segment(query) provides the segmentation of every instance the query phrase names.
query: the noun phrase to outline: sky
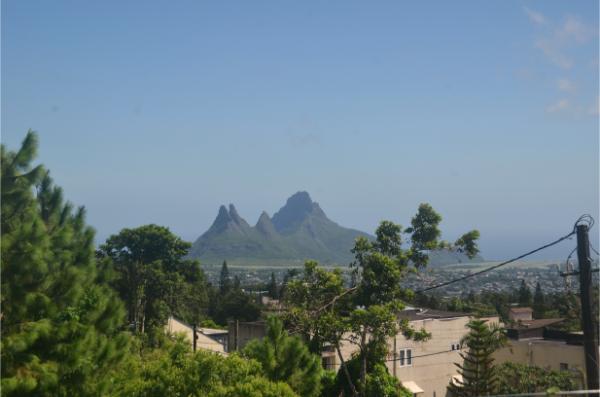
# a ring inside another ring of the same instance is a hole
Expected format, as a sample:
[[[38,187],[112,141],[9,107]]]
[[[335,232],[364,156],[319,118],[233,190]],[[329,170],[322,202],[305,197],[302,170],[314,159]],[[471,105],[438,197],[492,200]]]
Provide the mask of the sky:
[[[242,216],[253,225],[263,209],[273,215],[295,191],[307,190],[334,222],[372,233],[383,218],[407,225],[421,202],[429,202],[443,217],[443,237],[451,241],[474,227],[481,232],[480,248],[485,259],[508,259],[567,234],[580,214],[589,213],[599,221],[599,156],[598,1],[343,1],[104,1],[100,2],[6,0],[2,2],[1,112],[2,144],[16,150],[29,128],[40,133],[40,158],[70,201],[87,209],[88,221],[97,231],[97,243],[123,228],[152,223],[163,225],[192,242],[212,224],[220,204],[234,203]],[[575,245],[574,239],[539,254],[536,259],[564,259]],[[592,241],[598,242],[598,224],[592,231]]]

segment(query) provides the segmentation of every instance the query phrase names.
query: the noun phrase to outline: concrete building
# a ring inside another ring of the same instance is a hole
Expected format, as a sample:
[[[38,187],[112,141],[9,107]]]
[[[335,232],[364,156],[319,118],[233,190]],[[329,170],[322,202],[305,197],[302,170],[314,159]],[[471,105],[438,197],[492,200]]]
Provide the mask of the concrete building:
[[[532,320],[533,311],[531,308],[527,307],[512,307],[511,309],[510,307],[508,314],[509,320],[517,322],[518,321],[525,321]]]
[[[570,371],[581,388],[585,385],[585,360],[583,344],[583,335],[579,333],[574,333],[552,330],[547,327],[559,323],[563,319],[541,319],[520,322],[507,328],[507,335],[509,339],[509,345],[495,352],[493,356],[497,363],[510,362],[536,366],[557,371]]]
[[[453,379],[459,379],[455,363],[463,361],[459,355],[461,339],[468,333],[466,325],[471,318],[468,314],[424,309],[403,310],[399,316],[400,320],[407,320],[412,327],[419,330],[422,328],[431,334],[431,338],[423,342],[409,341],[401,334],[389,340],[389,354],[387,364],[388,370],[408,389],[417,397],[447,397],[447,386]],[[252,339],[265,337],[265,322],[259,321],[250,323],[240,322],[229,322],[229,347],[241,349]],[[322,355],[323,366],[327,369],[339,371],[341,363],[335,350],[331,347],[326,347]],[[344,360],[350,359],[358,350],[357,346],[349,343],[342,343],[341,350]],[[489,317],[488,322],[499,322],[498,317]]]
[[[223,330],[206,328],[196,328],[196,349],[202,349],[218,353],[223,355],[227,355],[227,330]],[[168,334],[183,334],[189,342],[191,347],[193,348],[193,327],[173,317],[169,317],[165,330]]]

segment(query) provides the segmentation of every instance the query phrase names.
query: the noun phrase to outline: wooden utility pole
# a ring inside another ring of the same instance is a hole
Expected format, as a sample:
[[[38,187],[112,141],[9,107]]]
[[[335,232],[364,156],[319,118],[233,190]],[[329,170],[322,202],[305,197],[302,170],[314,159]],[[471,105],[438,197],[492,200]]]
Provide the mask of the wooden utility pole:
[[[197,346],[197,328],[196,324],[193,324],[192,328],[193,332],[193,351],[196,352]]]
[[[599,347],[597,331],[592,309],[593,305],[591,293],[592,283],[592,276],[588,229],[587,224],[578,224],[576,228],[577,234],[577,249],[579,268],[582,315],[582,327],[584,335],[584,347],[586,368],[587,390],[596,390],[600,388],[599,381],[598,351]]]

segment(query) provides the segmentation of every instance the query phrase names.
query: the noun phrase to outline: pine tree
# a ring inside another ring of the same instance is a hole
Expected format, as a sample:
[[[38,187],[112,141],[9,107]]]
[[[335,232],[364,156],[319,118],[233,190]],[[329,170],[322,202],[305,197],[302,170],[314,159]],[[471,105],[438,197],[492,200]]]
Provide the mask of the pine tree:
[[[123,307],[108,287],[100,282],[103,277],[96,266],[93,243],[94,231],[85,224],[85,212],[83,208],[73,210],[72,205],[63,201],[62,190],[54,185],[48,173],[40,166],[32,168],[31,164],[37,152],[37,135],[29,130],[20,150],[13,152],[1,148],[1,199],[2,224],[1,270],[2,288],[1,296],[2,312],[1,387],[3,396],[68,396],[102,395],[111,382],[110,371],[123,357],[127,350],[128,338],[119,331],[124,315]]]
[[[465,345],[467,349],[466,353],[461,352],[460,355],[464,361],[462,364],[458,363],[454,364],[458,367],[458,372],[462,377],[462,381],[451,382],[448,388],[453,395],[459,397],[471,397],[488,395],[493,394],[496,388],[497,382],[495,375],[492,355],[494,351],[505,343],[505,338],[500,328],[495,325],[489,326],[486,324],[486,320],[475,319],[470,321],[467,325],[470,331],[461,341],[461,345]]]
[[[539,282],[537,282],[533,300],[533,314],[534,318],[538,319],[543,318],[546,310],[545,301],[544,295],[541,289],[541,286]]]
[[[265,375],[272,381],[280,381],[288,383],[292,389],[302,397],[318,396],[321,387],[320,382],[323,371],[319,356],[311,353],[306,345],[297,337],[290,336],[283,328],[283,324],[281,320],[273,316],[267,319],[267,336],[261,340],[254,340],[247,344],[243,352],[245,356],[255,359],[261,363]]]
[[[531,291],[523,279],[521,283],[518,294],[519,300],[519,305],[523,307],[527,307],[531,306],[532,302],[532,298]]]
[[[219,287],[220,293],[223,295],[230,291],[231,287],[231,279],[226,261],[224,261],[222,265],[221,271],[220,274]]]
[[[278,290],[278,288],[274,272],[271,273],[271,278],[267,288],[268,294],[272,299],[278,299],[279,295]]]

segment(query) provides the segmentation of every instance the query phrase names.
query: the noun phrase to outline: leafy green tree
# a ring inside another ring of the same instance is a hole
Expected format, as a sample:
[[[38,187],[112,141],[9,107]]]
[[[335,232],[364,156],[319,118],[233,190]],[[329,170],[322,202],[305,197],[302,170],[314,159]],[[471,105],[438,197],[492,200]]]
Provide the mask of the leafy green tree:
[[[218,293],[211,294],[211,301],[209,307],[209,315],[216,323],[225,326],[229,320],[236,319],[242,321],[256,321],[260,316],[261,312],[261,308],[255,301],[253,297],[245,293],[240,289],[232,289],[224,295],[216,294]]]
[[[485,320],[479,319],[475,319],[470,321],[467,325],[469,332],[461,341],[461,345],[466,345],[467,349],[465,353],[461,352],[460,355],[465,362],[455,364],[458,368],[458,372],[462,377],[462,381],[451,382],[448,388],[455,396],[462,397],[473,397],[493,394],[497,386],[497,379],[493,363],[492,355],[495,350],[505,344],[506,339],[501,329],[497,324],[488,325]]]
[[[533,301],[533,317],[537,319],[543,318],[546,310],[544,294],[543,294],[540,283],[537,282],[534,294]]]
[[[134,357],[122,367],[115,382],[117,387],[112,396],[137,397],[187,396],[192,397],[235,397],[240,396],[263,397],[292,397],[297,396],[285,382],[274,382],[265,377],[261,365],[257,361],[245,359],[234,353],[226,357],[200,350],[192,354],[188,341],[180,338],[172,342],[168,341],[161,347],[142,351],[141,355]]]
[[[379,343],[374,342],[369,344],[367,355],[370,357],[367,360],[368,365],[367,372],[366,388],[363,394],[368,397],[411,397],[412,395],[409,391],[402,387],[397,378],[390,374],[384,362],[387,350],[386,346]],[[352,390],[348,382],[345,381],[345,374],[338,373],[335,384],[329,395],[352,395]],[[358,379],[360,375],[362,360],[361,353],[354,355],[346,364],[349,372],[352,379]]]
[[[532,297],[531,292],[524,280],[521,280],[521,283],[518,294],[518,301],[520,306],[527,307],[531,306],[532,302]]]
[[[422,204],[411,221],[411,227],[406,229],[389,221],[382,221],[375,233],[376,238],[373,242],[365,238],[358,238],[352,251],[355,257],[352,265],[352,288],[346,289],[338,282],[339,276],[334,273],[316,270],[316,263],[305,267],[304,277],[296,282],[290,282],[285,297],[291,309],[289,320],[293,327],[297,327],[314,342],[322,343],[328,342],[337,350],[345,376],[352,394],[366,394],[368,370],[375,367],[369,361],[368,350],[372,343],[385,347],[387,339],[401,332],[409,339],[424,340],[429,336],[424,330],[414,331],[406,321],[398,323],[397,312],[403,308],[403,301],[410,301],[414,294],[401,286],[401,281],[408,273],[417,271],[428,263],[428,251],[442,246],[465,250],[470,255],[476,254],[477,248],[475,242],[478,232],[474,231],[462,236],[454,245],[438,241],[440,234],[438,227],[441,218],[429,204]],[[361,362],[358,380],[352,377],[339,350],[341,337],[358,347]],[[403,233],[409,236],[410,244],[408,248],[403,247]],[[319,348],[312,347],[316,352]]]
[[[319,355],[312,354],[300,338],[291,336],[284,330],[282,321],[276,317],[272,316],[267,319],[267,336],[261,340],[254,340],[247,344],[243,351],[244,355],[261,363],[264,373],[270,380],[286,382],[295,392],[304,397],[319,396],[323,372]]]
[[[220,272],[219,287],[220,294],[223,295],[229,292],[230,291],[232,286],[231,279],[226,261],[224,261]]]
[[[121,303],[114,295],[111,289],[101,282],[103,277],[95,261],[93,244],[94,232],[85,222],[84,208],[73,209],[72,205],[63,201],[62,190],[54,185],[48,173],[40,166],[31,166],[38,147],[37,135],[29,130],[19,150],[14,153],[1,146],[1,282],[2,332],[1,353],[1,388],[3,396],[77,396],[100,395],[110,390],[110,370],[124,358],[129,340],[127,335],[120,332],[124,311]]]
[[[551,388],[557,388],[563,391],[577,390],[577,383],[570,372],[566,371],[556,371],[545,369],[540,367],[510,362],[506,362],[495,367],[495,373],[498,380],[498,387],[496,392],[500,394],[510,394],[527,393],[544,392]]]
[[[110,259],[116,275],[113,285],[125,303],[128,310],[128,321],[136,332],[143,333],[162,327],[169,315],[174,315],[190,323],[198,323],[203,317],[207,300],[206,283],[204,275],[197,261],[185,259],[191,244],[174,235],[168,228],[151,224],[132,229],[124,229],[116,235],[110,236],[98,252],[99,257]]]

